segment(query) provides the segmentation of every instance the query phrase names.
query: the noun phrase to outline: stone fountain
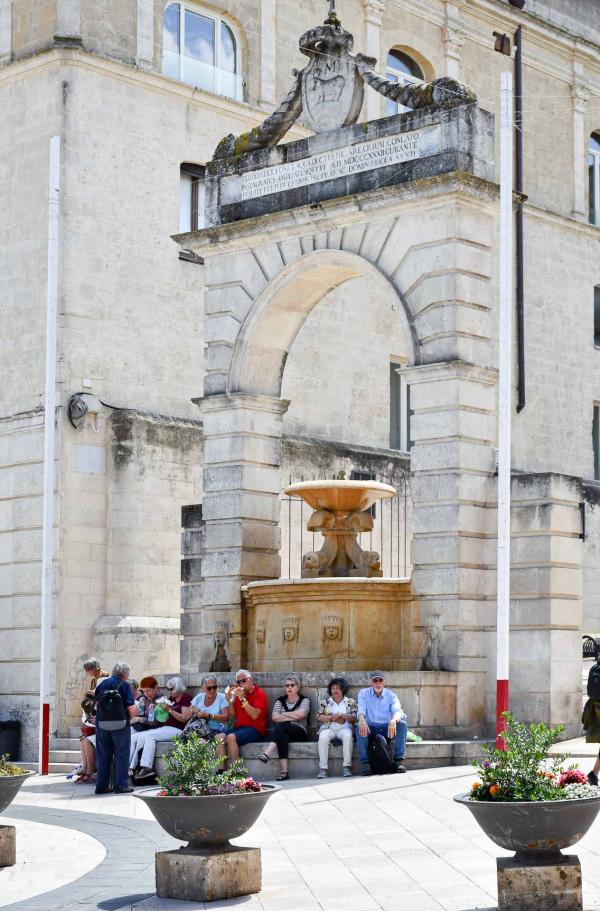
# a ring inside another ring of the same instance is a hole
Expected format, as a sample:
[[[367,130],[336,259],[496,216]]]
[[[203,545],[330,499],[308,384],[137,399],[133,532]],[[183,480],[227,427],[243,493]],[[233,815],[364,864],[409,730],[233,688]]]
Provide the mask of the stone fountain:
[[[368,509],[376,502],[396,495],[395,487],[374,481],[319,480],[294,484],[286,489],[286,495],[301,498],[313,509],[306,529],[322,534],[322,548],[304,554],[302,561],[302,578],[251,582],[242,589],[247,613],[247,645],[249,666],[262,671],[361,671],[377,666],[385,670],[414,670],[412,601],[409,580],[382,578],[379,553],[361,549],[358,535],[373,530],[373,519]]]

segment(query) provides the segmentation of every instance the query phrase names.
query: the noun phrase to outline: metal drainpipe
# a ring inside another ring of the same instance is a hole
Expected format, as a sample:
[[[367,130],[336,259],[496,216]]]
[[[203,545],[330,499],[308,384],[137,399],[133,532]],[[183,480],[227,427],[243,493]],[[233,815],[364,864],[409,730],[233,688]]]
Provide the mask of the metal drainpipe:
[[[516,290],[517,344],[518,368],[518,398],[516,412],[520,413],[526,405],[525,348],[524,313],[524,221],[523,200],[517,204],[516,217]],[[518,26],[514,38],[516,49],[514,66],[515,70],[515,116],[516,138],[516,189],[519,194],[523,194],[523,99],[522,95],[523,83],[522,56],[522,27]]]

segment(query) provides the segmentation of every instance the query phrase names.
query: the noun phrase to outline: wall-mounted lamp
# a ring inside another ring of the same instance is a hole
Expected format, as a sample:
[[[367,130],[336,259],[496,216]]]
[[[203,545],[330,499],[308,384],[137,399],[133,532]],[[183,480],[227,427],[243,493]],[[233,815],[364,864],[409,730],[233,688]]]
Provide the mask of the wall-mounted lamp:
[[[494,47],[495,51],[511,57],[511,41],[508,35],[494,31],[492,35],[496,38]]]

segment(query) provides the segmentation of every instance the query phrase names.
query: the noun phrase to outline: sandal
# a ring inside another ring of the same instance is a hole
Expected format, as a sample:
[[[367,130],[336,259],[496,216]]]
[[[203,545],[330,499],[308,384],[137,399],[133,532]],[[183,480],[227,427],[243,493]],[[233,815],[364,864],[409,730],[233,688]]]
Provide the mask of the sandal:
[[[83,774],[76,779],[75,783],[90,783],[91,779],[91,776],[87,774]]]
[[[262,762],[262,763],[267,764],[269,761],[269,756],[263,751],[258,754],[256,758]]]
[[[286,771],[282,771],[276,780],[279,781],[285,781],[289,780],[289,773]]]

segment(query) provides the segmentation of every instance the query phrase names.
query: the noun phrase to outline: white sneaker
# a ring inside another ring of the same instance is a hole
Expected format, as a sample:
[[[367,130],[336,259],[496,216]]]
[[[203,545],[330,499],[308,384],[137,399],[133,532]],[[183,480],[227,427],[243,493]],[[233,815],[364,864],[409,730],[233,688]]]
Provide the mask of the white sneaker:
[[[352,771],[350,767],[348,766],[343,766],[343,768],[342,773],[343,777],[352,777]]]
[[[324,779],[328,777],[328,771],[325,769],[320,769],[317,776],[317,779]]]

